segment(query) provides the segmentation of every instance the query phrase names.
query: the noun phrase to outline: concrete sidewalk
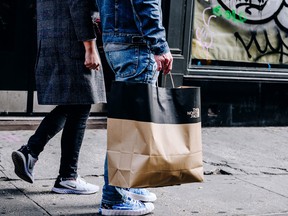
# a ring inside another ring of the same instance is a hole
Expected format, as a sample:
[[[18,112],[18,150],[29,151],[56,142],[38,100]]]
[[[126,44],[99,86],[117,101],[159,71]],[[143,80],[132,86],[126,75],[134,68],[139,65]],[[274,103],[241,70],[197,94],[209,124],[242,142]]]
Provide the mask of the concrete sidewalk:
[[[158,195],[153,215],[157,216],[188,215],[203,216],[229,216],[236,215],[279,216],[288,215],[288,127],[248,128],[203,128],[203,150],[205,177],[205,183],[196,183],[170,187],[156,188],[150,189]],[[12,151],[19,148],[33,134],[33,130],[18,130],[16,131],[0,131],[0,215],[23,216],[56,215],[98,215],[98,210],[101,198],[101,192],[94,195],[59,195],[50,192],[58,173],[60,154],[60,134],[53,138],[40,156],[35,168],[35,174],[36,180],[34,184],[30,184],[21,180],[14,174],[11,156]],[[83,146],[80,153],[79,174],[88,181],[103,186],[103,166],[106,144],[106,129],[88,129],[85,135]]]

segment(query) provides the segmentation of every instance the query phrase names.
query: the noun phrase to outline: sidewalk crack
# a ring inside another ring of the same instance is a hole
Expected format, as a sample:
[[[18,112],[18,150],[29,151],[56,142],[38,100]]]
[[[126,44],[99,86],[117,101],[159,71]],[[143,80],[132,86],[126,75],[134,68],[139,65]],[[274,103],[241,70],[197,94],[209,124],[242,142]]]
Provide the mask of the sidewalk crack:
[[[239,180],[247,183],[259,188],[275,194],[288,199],[288,196],[280,193],[276,192],[264,187],[265,186],[260,186],[247,180],[241,179],[243,178],[236,177],[235,178]]]
[[[16,186],[13,182],[14,181],[16,180],[14,180],[9,178],[3,170],[0,170],[2,174],[3,172],[4,177],[2,177],[1,176],[0,181],[10,181],[8,182],[12,185],[20,192],[28,199],[36,205],[46,213],[50,216],[52,216],[52,214],[51,214],[37,202],[29,197],[25,192]]]
[[[51,214],[43,207],[37,202],[28,196],[24,191],[19,188],[11,181],[10,180],[10,184],[11,184],[20,192],[28,199],[36,205],[46,213],[50,216],[52,216],[52,214]]]

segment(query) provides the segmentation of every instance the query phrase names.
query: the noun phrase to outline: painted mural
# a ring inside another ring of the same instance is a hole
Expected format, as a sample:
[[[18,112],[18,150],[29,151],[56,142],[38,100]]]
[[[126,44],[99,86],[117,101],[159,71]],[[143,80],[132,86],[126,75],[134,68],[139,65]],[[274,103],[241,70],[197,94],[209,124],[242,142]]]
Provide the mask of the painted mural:
[[[241,62],[248,63],[274,65],[280,65],[285,66],[288,62],[288,0],[195,0],[194,13],[193,34],[191,59],[198,60],[204,59],[207,64],[214,61],[233,62],[237,65],[241,65]]]

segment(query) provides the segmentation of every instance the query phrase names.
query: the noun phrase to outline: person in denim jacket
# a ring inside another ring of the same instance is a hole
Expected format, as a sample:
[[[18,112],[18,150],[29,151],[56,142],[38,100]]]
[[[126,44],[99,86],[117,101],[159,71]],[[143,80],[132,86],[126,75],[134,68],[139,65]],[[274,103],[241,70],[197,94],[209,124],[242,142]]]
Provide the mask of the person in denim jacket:
[[[159,0],[125,0],[121,1],[111,0],[96,0],[99,9],[102,26],[102,35],[104,51],[108,62],[115,75],[115,81],[124,81],[144,83],[155,85],[160,71],[167,75],[172,69],[172,65],[173,59],[167,42],[165,38],[165,30],[162,24],[162,17],[161,4]],[[156,200],[156,195],[145,189],[128,188],[121,188],[110,186],[108,180],[108,166],[106,157],[104,168],[104,184],[101,205],[99,210],[102,215],[143,215],[153,211],[154,207],[152,202]]]

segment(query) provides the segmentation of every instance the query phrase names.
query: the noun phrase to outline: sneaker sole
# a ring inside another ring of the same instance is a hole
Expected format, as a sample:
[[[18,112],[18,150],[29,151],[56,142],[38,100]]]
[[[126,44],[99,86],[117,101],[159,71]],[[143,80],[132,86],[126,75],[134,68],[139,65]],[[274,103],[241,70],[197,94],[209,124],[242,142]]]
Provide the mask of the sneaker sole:
[[[15,169],[14,170],[16,175],[23,180],[28,182],[33,184],[34,180],[29,174],[26,169],[26,161],[25,157],[22,153],[15,151],[13,152],[12,153],[12,160],[14,164]]]
[[[137,210],[124,210],[106,209],[100,208],[100,211],[102,215],[110,216],[113,215],[132,216],[147,215],[145,214],[151,213],[154,209],[154,205],[151,203],[145,203],[146,208]]]
[[[158,199],[157,198],[156,196],[148,196],[136,194],[129,191],[125,191],[125,193],[127,196],[132,198],[133,199],[138,200],[144,202],[154,202]]]
[[[100,190],[88,191],[82,191],[70,189],[62,188],[58,188],[54,187],[53,186],[52,191],[59,194],[78,194],[82,195],[80,194],[85,195],[94,194],[98,192]]]

